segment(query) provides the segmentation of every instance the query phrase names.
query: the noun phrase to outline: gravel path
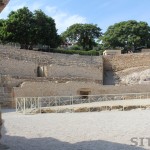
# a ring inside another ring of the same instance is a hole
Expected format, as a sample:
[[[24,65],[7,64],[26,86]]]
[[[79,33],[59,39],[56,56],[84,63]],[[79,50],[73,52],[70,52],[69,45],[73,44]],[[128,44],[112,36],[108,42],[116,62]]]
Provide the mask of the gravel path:
[[[143,147],[135,147],[131,140],[132,137],[137,137],[137,138],[150,136],[150,110],[144,110],[124,111],[126,112],[119,111],[88,113],[75,113],[53,114],[48,114],[26,115],[18,114],[12,111],[4,110],[3,115],[4,122],[2,143],[7,144],[13,150],[143,150],[150,147],[145,139]],[[141,142],[137,140],[138,144]]]
[[[110,107],[115,106],[120,106],[124,107],[131,106],[150,106],[150,99],[130,99],[128,100],[122,100],[106,101],[99,102],[85,103],[72,105],[56,106],[50,107],[51,110],[67,109],[72,109],[87,108],[95,107],[108,106]],[[49,108],[48,106],[47,108]]]

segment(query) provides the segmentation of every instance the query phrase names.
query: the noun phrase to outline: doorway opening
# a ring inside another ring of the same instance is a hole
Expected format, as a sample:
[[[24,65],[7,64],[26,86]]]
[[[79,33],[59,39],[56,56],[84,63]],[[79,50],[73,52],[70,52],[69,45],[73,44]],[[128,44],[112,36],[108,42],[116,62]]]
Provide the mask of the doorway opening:
[[[83,88],[79,90],[78,93],[81,97],[83,99],[88,99],[89,95],[91,94],[91,90],[86,88]]]

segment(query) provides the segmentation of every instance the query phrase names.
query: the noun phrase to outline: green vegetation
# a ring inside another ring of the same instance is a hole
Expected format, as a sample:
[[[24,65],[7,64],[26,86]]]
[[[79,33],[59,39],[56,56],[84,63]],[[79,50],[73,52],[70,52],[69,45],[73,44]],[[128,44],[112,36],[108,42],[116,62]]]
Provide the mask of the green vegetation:
[[[146,22],[138,22],[134,20],[128,20],[130,21],[125,21],[118,23],[114,24],[114,25],[109,27],[101,39],[105,48],[110,48],[114,49],[118,47],[122,48],[125,50],[131,50],[135,52],[140,47],[150,47],[150,28]]]
[[[59,53],[69,54],[73,54],[86,55],[95,56],[102,55],[102,51],[90,50],[89,51],[83,50],[67,50],[61,49],[57,49],[52,52]]]
[[[0,19],[0,43],[4,44],[9,43],[19,43],[21,49],[30,49],[32,50],[34,46],[40,45],[39,50],[50,52],[56,52],[69,54],[92,55],[97,55],[102,54],[103,50],[108,49],[123,49],[125,53],[129,50],[136,52],[140,50],[143,47],[150,48],[150,29],[149,25],[145,22],[139,22],[132,20],[120,22],[110,26],[105,33],[102,33],[100,28],[96,25],[92,24],[74,24],[69,27],[60,36],[57,32],[55,21],[54,19],[48,16],[41,10],[36,10],[32,12],[26,7],[22,8],[17,10],[18,11],[13,11],[9,14],[7,19]]]
[[[62,32],[62,36],[65,41],[69,43],[75,43],[83,47],[81,48],[89,50],[93,49],[93,46],[96,46],[97,44],[95,41],[96,37],[97,39],[102,35],[101,30],[97,25],[89,24],[75,24],[71,26],[63,33]]]
[[[46,16],[41,10],[36,10],[33,14],[29,9],[25,7],[23,8],[18,10],[14,12],[13,10],[9,15],[7,20],[1,20],[0,23],[0,32],[1,42],[4,43],[10,42],[19,43],[22,49],[32,49],[33,45],[39,44],[46,45],[49,47],[51,47],[56,48],[60,43],[60,37],[57,33],[54,20],[50,17]]]

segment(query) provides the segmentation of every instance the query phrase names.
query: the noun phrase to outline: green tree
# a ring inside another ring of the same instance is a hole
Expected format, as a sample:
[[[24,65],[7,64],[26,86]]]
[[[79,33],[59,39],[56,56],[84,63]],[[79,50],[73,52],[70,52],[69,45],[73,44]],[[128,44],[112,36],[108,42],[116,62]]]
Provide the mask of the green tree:
[[[1,32],[4,38],[4,33],[6,34],[5,39],[8,42],[15,42],[20,44],[22,49],[33,49],[33,45],[37,45],[38,44],[46,46],[49,48],[56,48],[60,43],[61,39],[59,35],[57,33],[55,22],[52,18],[44,14],[41,10],[37,10],[33,13],[26,7],[19,9],[16,11],[12,11],[9,15],[7,21],[6,19],[5,27],[3,23],[3,28],[0,29],[0,34],[1,36]],[[0,28],[1,26],[1,21],[0,23]]]
[[[5,44],[8,39],[8,34],[6,28],[6,20],[0,19],[0,42],[4,44],[4,42]]]
[[[75,24],[71,26],[64,32],[63,32],[61,36],[62,36],[64,40],[65,38],[65,41],[72,43],[74,43],[78,44],[78,45],[83,47],[83,49],[89,49],[87,50],[94,48],[92,47],[96,45],[95,39],[99,38],[102,35],[101,30],[97,25],[89,24]]]
[[[138,22],[134,20],[128,20],[130,21],[125,21],[118,23],[115,24],[109,27],[101,39],[102,39],[102,42],[106,49],[107,48],[115,48],[120,47],[125,49],[129,49],[135,51],[139,47],[146,46],[150,46],[150,28],[146,22]]]
[[[19,9],[16,11],[15,12],[13,11],[9,14],[8,19],[6,25],[6,29],[8,33],[9,37],[8,36],[9,41],[14,42],[16,42],[20,44],[21,46],[21,48],[25,48],[27,49],[32,39],[32,31],[33,25],[32,27],[33,18],[33,14],[27,7],[23,7],[25,8]]]
[[[38,43],[39,44],[46,45],[50,48],[56,48],[60,43],[60,39],[58,33],[57,35],[57,31],[54,19],[46,15],[45,14],[45,13],[40,10],[36,10],[34,13],[34,31],[33,29],[34,33],[33,36],[34,36],[33,38],[36,44]]]

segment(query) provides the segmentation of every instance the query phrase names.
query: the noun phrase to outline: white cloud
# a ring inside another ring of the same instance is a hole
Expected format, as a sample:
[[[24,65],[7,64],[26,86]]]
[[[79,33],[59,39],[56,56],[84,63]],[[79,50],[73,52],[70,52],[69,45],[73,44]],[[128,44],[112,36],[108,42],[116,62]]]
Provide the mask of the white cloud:
[[[58,33],[60,33],[66,30],[69,26],[74,24],[77,23],[86,23],[87,21],[87,19],[86,18],[81,16],[77,14],[70,14],[60,10],[59,9],[58,7],[48,5],[45,3],[41,1],[32,1],[31,3],[31,0],[21,1],[23,0],[12,0],[6,7],[0,15],[0,18],[7,18],[8,14],[12,11],[16,11],[18,9],[23,7],[27,7],[32,11],[39,9],[43,10],[46,14],[54,19],[56,24],[56,28],[58,29]]]
[[[107,1],[103,3],[97,8],[101,9],[104,8],[108,8],[111,4],[112,6],[112,1]]]
[[[58,30],[59,34],[60,33],[66,30],[67,28],[68,27],[76,23],[86,23],[87,21],[87,19],[86,18],[76,14],[74,15],[72,15],[68,13],[60,11],[57,7],[54,7],[48,6],[45,8],[45,12],[50,16],[55,19],[56,26]]]
[[[46,12],[50,14],[54,14],[57,13],[57,7],[53,6],[52,7],[48,6],[46,6],[45,9]]]
[[[57,31],[60,33],[66,30],[67,28],[68,27],[76,23],[86,23],[87,22],[86,18],[83,17],[78,15],[71,15],[63,13],[61,14],[57,14],[54,16],[52,17],[55,19],[56,25],[59,30]]]
[[[29,9],[32,11],[36,10],[41,9],[41,7],[44,5],[40,2],[36,3],[38,2],[34,2],[33,4],[29,6]]]

